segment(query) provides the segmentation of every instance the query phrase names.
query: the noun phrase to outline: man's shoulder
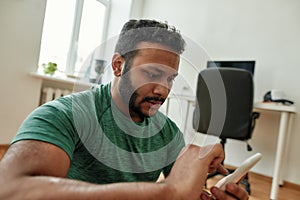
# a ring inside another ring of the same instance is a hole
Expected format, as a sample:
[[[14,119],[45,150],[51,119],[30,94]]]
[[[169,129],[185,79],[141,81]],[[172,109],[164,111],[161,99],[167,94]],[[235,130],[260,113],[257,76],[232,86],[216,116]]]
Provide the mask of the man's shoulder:
[[[107,85],[100,85],[92,86],[91,88],[81,91],[75,92],[71,94],[58,99],[58,103],[69,105],[71,102],[73,106],[75,104],[73,103],[80,102],[80,103],[84,102],[88,103],[89,102],[98,100],[102,102],[105,100],[111,99],[110,98],[110,84],[105,84]]]

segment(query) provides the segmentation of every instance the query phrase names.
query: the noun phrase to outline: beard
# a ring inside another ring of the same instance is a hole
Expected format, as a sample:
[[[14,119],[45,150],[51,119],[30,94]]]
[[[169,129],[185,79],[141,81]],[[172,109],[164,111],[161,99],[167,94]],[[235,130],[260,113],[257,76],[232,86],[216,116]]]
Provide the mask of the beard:
[[[137,100],[138,95],[131,82],[130,76],[130,72],[128,71],[127,73],[123,74],[122,75],[119,82],[119,92],[123,101],[128,107],[130,112],[134,112],[136,114],[142,119],[143,119],[148,116],[143,113],[140,106],[136,106],[135,103]]]
[[[120,77],[119,86],[119,92],[123,101],[126,104],[124,105],[128,105],[129,111],[129,113],[133,113],[138,115],[140,118],[142,120],[147,117],[151,117],[150,116],[149,112],[146,113],[142,111],[142,110],[141,106],[143,102],[152,101],[150,100],[156,101],[160,101],[162,105],[163,104],[165,100],[165,98],[155,97],[149,97],[149,96],[142,99],[138,104],[137,100],[139,95],[138,94],[137,89],[134,88],[131,81],[130,75],[130,71],[126,71],[128,72],[124,74]]]

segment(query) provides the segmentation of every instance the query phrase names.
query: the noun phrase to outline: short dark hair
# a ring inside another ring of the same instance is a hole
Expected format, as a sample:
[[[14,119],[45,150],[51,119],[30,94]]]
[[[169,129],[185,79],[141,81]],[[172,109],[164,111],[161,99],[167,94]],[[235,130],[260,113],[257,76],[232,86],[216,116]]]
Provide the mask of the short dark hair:
[[[157,43],[167,47],[175,53],[179,55],[184,51],[185,46],[185,42],[182,36],[179,31],[174,26],[168,25],[165,21],[165,23],[154,20],[148,20],[144,19],[138,20],[134,20],[133,19],[125,23],[122,29],[120,34],[115,48],[115,52],[120,54],[125,60],[129,64],[134,56],[135,56],[138,50],[137,45],[142,42],[146,42]]]

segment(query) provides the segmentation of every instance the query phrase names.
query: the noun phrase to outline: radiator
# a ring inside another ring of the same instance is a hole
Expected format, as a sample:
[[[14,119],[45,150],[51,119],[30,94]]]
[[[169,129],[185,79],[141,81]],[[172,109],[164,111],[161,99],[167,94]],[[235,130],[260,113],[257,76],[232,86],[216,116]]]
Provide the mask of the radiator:
[[[49,87],[46,87],[42,88],[42,89],[40,101],[40,105],[41,105],[47,102],[51,101],[60,97],[65,96],[72,93],[72,91],[64,89]]]

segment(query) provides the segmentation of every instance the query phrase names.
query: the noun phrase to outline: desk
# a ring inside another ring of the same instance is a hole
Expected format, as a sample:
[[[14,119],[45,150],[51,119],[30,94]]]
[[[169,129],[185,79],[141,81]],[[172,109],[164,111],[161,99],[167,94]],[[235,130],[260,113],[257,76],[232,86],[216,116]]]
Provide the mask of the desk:
[[[286,140],[291,129],[292,123],[292,117],[295,112],[296,114],[296,110],[294,106],[288,106],[277,103],[264,103],[260,102],[254,104],[254,109],[261,110],[267,110],[281,113],[280,120],[278,136],[277,144],[277,148],[275,158],[275,162],[273,176],[271,192],[270,197],[271,200],[275,200],[277,197],[277,192],[279,184],[282,184],[281,174],[282,168],[283,159],[285,150]]]
[[[282,166],[284,154],[286,144],[286,139],[288,136],[291,129],[292,123],[292,118],[294,113],[296,113],[296,110],[294,106],[287,106],[280,103],[265,103],[260,102],[254,103],[253,110],[259,110],[263,111],[263,110],[276,112],[280,112],[281,116],[280,117],[280,121],[278,134],[277,147],[275,158],[275,163],[273,175],[272,186],[270,197],[271,200],[276,200],[278,187],[282,182],[281,176]],[[187,96],[168,96],[166,103],[166,115],[170,114],[169,113],[169,109],[170,99],[175,98],[186,101],[187,102],[185,119],[184,124],[183,132],[185,132],[187,127],[187,121],[189,114],[190,107],[195,105],[195,97]]]

